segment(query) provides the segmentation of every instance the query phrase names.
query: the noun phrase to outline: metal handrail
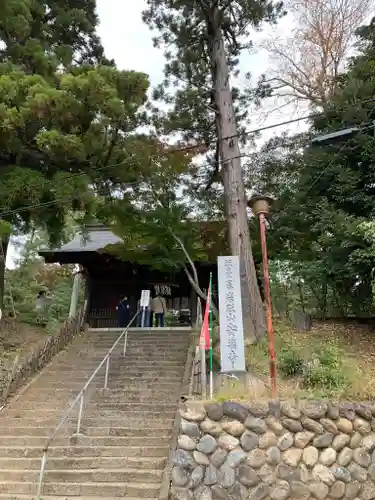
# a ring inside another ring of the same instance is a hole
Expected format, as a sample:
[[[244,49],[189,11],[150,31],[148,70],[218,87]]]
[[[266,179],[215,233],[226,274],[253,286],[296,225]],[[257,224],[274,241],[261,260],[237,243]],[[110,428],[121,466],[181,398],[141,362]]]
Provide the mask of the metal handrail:
[[[138,311],[133,317],[127,326],[122,332],[99,364],[81,390],[61,418],[59,423],[56,427],[52,434],[48,439],[43,449],[43,454],[41,459],[41,463],[38,486],[36,497],[36,500],[41,500],[42,489],[49,448],[68,418],[72,411],[79,402],[79,406],[76,430],[75,435],[79,435],[80,431],[83,412],[84,398],[86,391],[104,364],[106,364],[105,372],[104,389],[107,389],[108,381],[110,358],[111,354],[123,337],[125,337],[124,342],[123,355],[125,358],[127,345],[128,331],[131,325],[139,313]]]

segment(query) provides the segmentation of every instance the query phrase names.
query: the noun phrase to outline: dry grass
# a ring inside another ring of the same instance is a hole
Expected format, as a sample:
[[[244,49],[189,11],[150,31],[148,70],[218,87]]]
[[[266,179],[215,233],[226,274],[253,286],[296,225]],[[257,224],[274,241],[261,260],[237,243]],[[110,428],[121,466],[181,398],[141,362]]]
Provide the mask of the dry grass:
[[[375,330],[368,326],[352,324],[316,323],[310,332],[304,333],[297,332],[287,321],[275,321],[275,341],[276,355],[280,364],[285,353],[293,352],[306,363],[313,359],[314,355],[324,348],[336,353],[339,361],[339,367],[337,371],[340,381],[337,386],[318,384],[311,388],[306,388],[302,375],[290,376],[284,376],[278,369],[278,381],[279,395],[284,398],[329,397],[337,399],[359,399],[363,400],[375,398]],[[262,378],[268,384],[269,363],[268,358],[268,342],[265,338],[260,344],[248,348],[246,355],[249,369]]]

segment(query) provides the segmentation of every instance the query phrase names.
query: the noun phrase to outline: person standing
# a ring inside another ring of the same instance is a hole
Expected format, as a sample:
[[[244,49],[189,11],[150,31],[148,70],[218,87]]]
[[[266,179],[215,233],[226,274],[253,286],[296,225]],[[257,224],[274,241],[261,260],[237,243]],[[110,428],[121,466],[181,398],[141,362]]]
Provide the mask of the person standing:
[[[118,303],[116,307],[118,322],[120,328],[124,328],[127,327],[130,321],[130,304],[127,296],[123,296]]]
[[[155,317],[155,326],[158,327],[164,327],[164,318],[166,311],[166,303],[165,298],[158,294],[152,299],[151,306],[152,312]]]

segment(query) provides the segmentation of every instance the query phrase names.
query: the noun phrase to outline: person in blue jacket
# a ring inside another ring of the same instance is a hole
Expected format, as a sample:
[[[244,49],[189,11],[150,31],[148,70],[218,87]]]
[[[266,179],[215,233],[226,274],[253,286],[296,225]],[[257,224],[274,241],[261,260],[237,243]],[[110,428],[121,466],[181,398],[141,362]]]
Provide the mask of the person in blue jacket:
[[[127,296],[123,296],[118,303],[116,308],[119,327],[123,328],[127,327],[130,321],[130,304],[128,299]]]

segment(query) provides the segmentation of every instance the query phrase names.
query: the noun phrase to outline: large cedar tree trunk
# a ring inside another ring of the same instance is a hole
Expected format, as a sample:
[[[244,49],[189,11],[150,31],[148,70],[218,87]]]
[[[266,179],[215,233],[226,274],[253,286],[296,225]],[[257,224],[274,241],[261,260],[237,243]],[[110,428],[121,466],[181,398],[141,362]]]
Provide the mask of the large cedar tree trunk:
[[[5,289],[5,279],[6,259],[9,241],[9,238],[5,238],[1,239],[0,237],[0,308],[3,312],[4,301]]]
[[[248,344],[256,342],[265,332],[265,315],[258,285],[254,262],[252,254],[247,215],[247,206],[245,194],[235,116],[229,78],[229,71],[218,9],[208,22],[208,29],[211,45],[211,56],[213,81],[217,119],[217,131],[220,144],[220,157],[222,161],[222,171],[224,187],[225,209],[229,233],[229,242],[231,253],[240,257],[240,274],[245,342]]]

